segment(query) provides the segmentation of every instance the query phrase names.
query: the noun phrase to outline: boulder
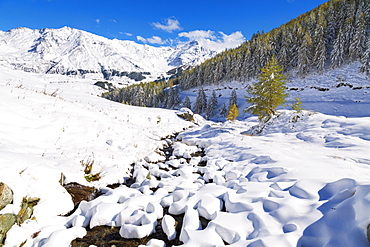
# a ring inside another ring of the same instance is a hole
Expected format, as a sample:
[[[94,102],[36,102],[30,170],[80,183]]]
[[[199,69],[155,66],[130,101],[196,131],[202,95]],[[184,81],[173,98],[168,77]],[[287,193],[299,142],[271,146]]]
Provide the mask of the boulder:
[[[17,219],[17,216],[14,214],[7,213],[7,214],[0,215],[0,245],[1,247],[5,239],[7,233],[10,229],[15,223]]]
[[[33,207],[37,205],[37,204],[40,200],[40,198],[30,198],[24,197],[22,201],[21,208],[17,216],[17,223],[20,224],[21,224],[28,219],[30,219],[33,213]]]
[[[12,203],[13,199],[13,193],[11,189],[5,184],[0,182],[0,210],[1,210],[8,204]]]
[[[182,118],[188,121],[194,121],[194,114],[190,109],[186,108],[181,108],[180,110],[176,112],[177,115]]]

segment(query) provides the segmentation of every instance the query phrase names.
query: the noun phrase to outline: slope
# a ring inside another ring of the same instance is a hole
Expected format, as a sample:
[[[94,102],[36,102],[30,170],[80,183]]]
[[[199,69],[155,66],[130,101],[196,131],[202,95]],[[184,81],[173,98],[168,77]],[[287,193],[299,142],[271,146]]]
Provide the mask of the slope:
[[[215,55],[216,52],[203,48],[196,42],[191,42],[180,44],[175,47],[154,47],[147,45],[141,45],[131,41],[118,40],[116,39],[112,40],[79,30],[68,27],[58,29],[47,29],[33,30],[26,28],[18,28],[4,32],[0,30],[1,51],[0,49],[1,58],[0,62],[10,67],[28,72],[70,75],[77,76],[82,78],[101,79],[109,80],[114,79],[124,82],[142,81],[143,80],[149,81],[168,76],[167,72],[172,69],[184,66],[193,66]]]
[[[273,54],[278,60],[279,64],[285,68],[285,73],[289,76],[298,76],[303,78],[312,73],[322,74],[331,69],[340,67],[345,64],[361,60],[361,71],[369,74],[370,58],[370,42],[369,38],[370,22],[370,6],[367,0],[331,0],[326,3],[267,33],[257,32],[250,40],[243,43],[240,47],[223,52],[190,70],[185,71],[181,77],[176,81],[183,89],[187,89],[202,85],[219,84],[224,82],[235,81],[243,82],[248,81],[256,77]]]
[[[71,79],[65,76],[24,73],[0,66],[1,88],[0,153],[1,170],[0,179],[11,187],[14,193],[14,201],[1,210],[1,214],[18,212],[22,197],[40,197],[40,202],[34,209],[33,218],[11,228],[6,237],[5,246],[69,246],[74,239],[84,237],[91,228],[102,225],[108,228],[119,227],[119,238],[140,238],[158,229],[158,224],[169,232],[175,229],[170,222],[171,217],[182,217],[182,226],[176,236],[186,246],[222,246],[226,244],[234,246],[305,246],[312,244],[316,246],[367,246],[366,228],[370,221],[367,214],[369,187],[369,117],[346,117],[304,112],[297,121],[292,121],[295,112],[284,110],[266,126],[260,136],[248,135],[250,128],[258,123],[255,117],[233,122],[217,123],[200,120],[197,126],[178,118],[174,111],[133,107],[105,100],[96,96],[101,90],[91,85],[92,81]],[[73,208],[71,197],[59,183],[61,172],[66,176],[66,182],[77,182],[98,187],[103,195],[89,202],[83,202],[71,216],[60,216]],[[93,172],[101,172],[103,179],[90,183],[86,181],[80,160],[94,159]],[[166,160],[158,149],[172,141],[160,139],[191,126],[174,140],[172,156]],[[122,182],[132,175],[135,183],[129,187],[122,185],[115,189],[107,188],[106,184]],[[164,246],[164,240],[153,240],[147,246]],[[313,90],[308,93],[315,97],[320,94],[320,90]],[[348,104],[355,113],[357,105]],[[303,82],[295,81],[297,87]],[[323,107],[328,103],[323,103],[317,105]],[[340,98],[350,91],[344,91]]]

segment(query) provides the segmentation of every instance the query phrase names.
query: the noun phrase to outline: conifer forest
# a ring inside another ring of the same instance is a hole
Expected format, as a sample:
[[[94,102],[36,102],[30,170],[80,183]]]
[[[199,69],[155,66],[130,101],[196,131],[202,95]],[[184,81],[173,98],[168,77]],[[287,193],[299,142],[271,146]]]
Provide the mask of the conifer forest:
[[[193,68],[182,71],[176,77],[169,80],[134,85],[107,93],[103,97],[120,102],[139,106],[158,107],[173,109],[185,104],[189,106],[189,102],[180,102],[178,95],[178,90],[183,90],[210,85],[220,85],[224,82],[234,81],[239,82],[247,82],[257,78],[272,56],[276,58],[279,65],[283,67],[283,72],[288,78],[293,75],[302,78],[311,73],[322,73],[327,70],[334,69],[357,60],[361,62],[360,72],[370,75],[370,0],[331,0],[285,24],[266,33],[263,31],[255,33],[250,39],[234,49],[225,50],[214,57]],[[210,116],[214,113],[214,105],[208,109],[205,105],[200,106],[199,102],[194,104],[195,112]],[[168,89],[174,85],[178,85],[173,89]],[[203,95],[197,95],[201,99]],[[206,103],[206,99],[201,102]]]

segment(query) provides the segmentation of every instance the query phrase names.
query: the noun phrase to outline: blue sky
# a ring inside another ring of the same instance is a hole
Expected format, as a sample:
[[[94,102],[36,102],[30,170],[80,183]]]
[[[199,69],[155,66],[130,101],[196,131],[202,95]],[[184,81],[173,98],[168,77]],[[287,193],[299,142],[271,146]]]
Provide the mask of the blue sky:
[[[49,28],[60,28],[64,26],[68,26],[86,31],[112,39],[131,40],[140,43],[145,43],[153,45],[172,45],[182,41],[193,40],[198,40],[212,46],[217,45],[221,47],[231,48],[250,38],[252,34],[262,30],[267,31],[279,26],[327,1],[324,0],[188,0],[184,1],[180,0],[80,0],[0,0],[0,30],[5,31],[18,27],[26,27],[34,29]]]

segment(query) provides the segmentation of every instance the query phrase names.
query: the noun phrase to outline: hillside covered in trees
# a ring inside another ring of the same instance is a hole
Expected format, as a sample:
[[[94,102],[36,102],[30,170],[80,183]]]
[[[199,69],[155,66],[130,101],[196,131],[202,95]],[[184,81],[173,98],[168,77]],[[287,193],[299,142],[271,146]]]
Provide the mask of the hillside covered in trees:
[[[360,72],[370,75],[370,0],[331,0],[285,24],[266,33],[258,32],[248,41],[234,49],[227,50],[191,69],[185,70],[177,78],[166,81],[139,84],[106,93],[103,97],[116,101],[139,106],[174,108],[179,104],[178,89],[185,90],[198,87],[215,84],[219,85],[225,82],[235,81],[244,82],[257,78],[270,58],[274,55],[287,76],[294,75],[302,78],[311,73],[321,74],[328,70],[338,68],[346,64],[357,61],[361,62]],[[175,89],[167,89],[174,85],[180,85]]]
[[[192,69],[185,71],[176,81],[183,90],[202,85],[218,84],[224,81],[248,81],[256,77],[272,55],[276,56],[280,65],[284,67],[284,72],[297,71],[298,76],[303,77],[312,72],[322,73],[326,69],[339,67],[344,64],[354,61],[362,61],[361,72],[370,73],[369,67],[370,47],[369,35],[370,21],[370,0],[331,0],[316,8],[267,33],[255,33],[251,39],[235,49],[228,50]]]

